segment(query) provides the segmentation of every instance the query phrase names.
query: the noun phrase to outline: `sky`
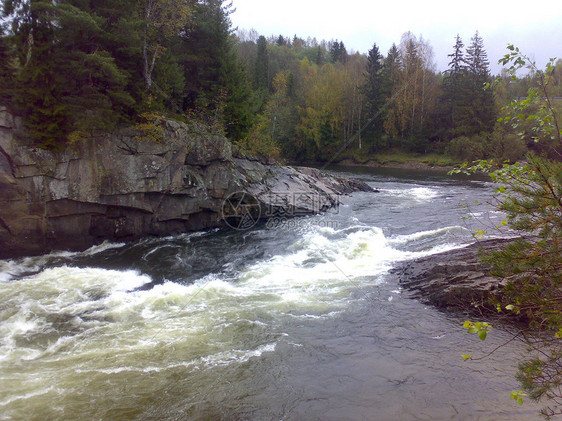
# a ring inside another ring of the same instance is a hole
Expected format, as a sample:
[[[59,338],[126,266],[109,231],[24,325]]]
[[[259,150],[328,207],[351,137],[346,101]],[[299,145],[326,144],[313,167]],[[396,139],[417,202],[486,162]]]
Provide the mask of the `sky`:
[[[384,56],[393,43],[398,44],[403,33],[410,31],[417,36],[422,35],[433,47],[437,70],[445,70],[449,61],[447,55],[452,52],[456,34],[460,35],[466,47],[477,29],[483,39],[493,73],[498,73],[502,67],[496,63],[506,52],[506,46],[510,43],[514,44],[543,67],[550,57],[562,58],[562,2],[550,0],[515,2],[488,0],[472,0],[468,2],[433,0],[388,0],[384,1],[366,0],[232,0],[236,11],[230,16],[234,27],[247,30],[254,29],[261,35],[282,35],[291,37],[296,34],[301,38],[314,37],[327,40],[337,39],[343,41],[347,49],[366,54],[376,42]]]

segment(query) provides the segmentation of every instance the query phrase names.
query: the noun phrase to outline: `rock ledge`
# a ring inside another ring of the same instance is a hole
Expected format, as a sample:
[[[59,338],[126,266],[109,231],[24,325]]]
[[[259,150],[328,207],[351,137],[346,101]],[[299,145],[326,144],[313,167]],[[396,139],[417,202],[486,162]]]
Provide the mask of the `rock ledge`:
[[[501,294],[501,290],[505,284],[505,280],[489,275],[490,268],[479,261],[480,252],[502,249],[510,239],[493,239],[475,243],[466,247],[406,262],[393,269],[391,273],[398,278],[400,285],[406,289],[412,291],[414,296],[427,303],[440,308],[469,310],[476,303],[483,303],[492,296]]]
[[[162,121],[163,138],[161,143],[144,140],[140,134],[130,129],[119,130],[112,134],[94,137],[62,152],[49,152],[26,145],[20,122],[0,106],[0,258],[39,254],[57,249],[82,250],[106,240],[129,241],[148,236],[170,235],[222,226],[222,210],[225,199],[235,192],[249,192],[264,207],[274,207],[279,213],[300,215],[321,212],[338,203],[337,196],[359,190],[374,191],[366,183],[327,175],[315,169],[288,167],[270,164],[242,154],[223,136],[206,133],[200,128],[171,120]]]

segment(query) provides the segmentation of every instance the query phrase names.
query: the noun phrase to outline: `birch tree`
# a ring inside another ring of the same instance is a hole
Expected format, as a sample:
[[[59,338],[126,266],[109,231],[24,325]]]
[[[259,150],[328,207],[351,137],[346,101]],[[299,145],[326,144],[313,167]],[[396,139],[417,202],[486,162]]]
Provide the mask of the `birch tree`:
[[[153,83],[153,72],[158,59],[163,53],[166,48],[167,41],[172,37],[180,34],[187,24],[195,6],[194,0],[144,0],[139,3],[140,13],[144,20],[143,47],[143,74],[147,90],[151,90]]]

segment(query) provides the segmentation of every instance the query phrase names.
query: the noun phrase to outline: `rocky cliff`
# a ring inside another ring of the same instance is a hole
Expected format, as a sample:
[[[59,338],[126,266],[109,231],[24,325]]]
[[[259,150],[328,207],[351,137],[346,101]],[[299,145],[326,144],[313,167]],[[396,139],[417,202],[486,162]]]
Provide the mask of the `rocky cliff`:
[[[122,130],[113,134],[92,138],[62,152],[51,152],[27,146],[21,135],[20,122],[0,107],[0,258],[21,255],[39,254],[54,249],[83,249],[105,240],[132,240],[151,235],[166,235],[221,226],[225,199],[235,192],[248,192],[247,196],[235,196],[238,205],[244,205],[243,201],[258,202],[261,216],[270,216],[275,213],[289,216],[323,211],[337,203],[338,195],[357,190],[372,190],[366,184],[325,175],[314,169],[286,167],[266,164],[236,151],[225,137],[206,133],[196,127],[168,120],[162,123],[163,134],[161,142],[146,141],[133,130]]]

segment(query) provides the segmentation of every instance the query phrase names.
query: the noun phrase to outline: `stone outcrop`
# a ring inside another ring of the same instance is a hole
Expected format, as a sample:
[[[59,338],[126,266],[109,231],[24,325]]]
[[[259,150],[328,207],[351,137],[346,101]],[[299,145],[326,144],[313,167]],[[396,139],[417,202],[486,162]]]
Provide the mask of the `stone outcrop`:
[[[92,138],[62,152],[51,152],[27,146],[18,137],[20,122],[0,107],[0,258],[22,255],[40,254],[53,249],[83,249],[105,240],[127,241],[153,235],[166,235],[221,226],[223,204],[228,196],[237,191],[248,192],[265,208],[287,215],[320,212],[336,204],[339,195],[358,190],[373,190],[364,183],[330,176],[313,169],[288,167],[265,164],[236,150],[225,137],[206,133],[196,127],[169,120],[162,122],[163,139],[160,143],[144,140],[134,130],[122,130],[113,134]]]
[[[422,301],[438,307],[451,309],[456,308],[467,310],[475,303],[483,304],[492,296],[501,294],[501,290],[505,284],[505,280],[489,275],[490,268],[478,261],[482,252],[502,249],[510,239],[494,239],[479,242],[464,248],[453,250],[403,263],[391,271],[396,276],[403,287],[410,291]]]

